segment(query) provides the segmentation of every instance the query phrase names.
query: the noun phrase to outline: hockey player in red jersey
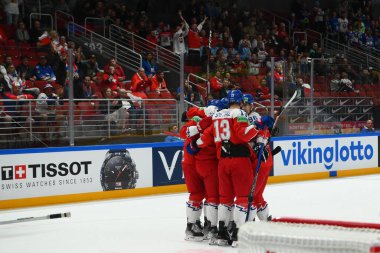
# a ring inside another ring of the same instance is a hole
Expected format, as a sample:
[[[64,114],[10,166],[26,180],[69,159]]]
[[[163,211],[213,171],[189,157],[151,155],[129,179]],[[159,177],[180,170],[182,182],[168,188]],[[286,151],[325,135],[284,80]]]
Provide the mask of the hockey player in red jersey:
[[[270,146],[268,144],[264,146],[259,172],[254,193],[254,205],[257,209],[257,217],[262,221],[266,221],[270,218],[268,205],[263,196],[263,193],[265,189],[270,172],[273,166],[273,158]],[[248,94],[243,94],[243,110],[247,113],[250,124],[255,124],[258,129],[262,128],[263,132],[261,138],[265,143],[270,137],[270,130],[267,128],[264,129],[264,126],[261,121],[261,117],[258,113],[254,111],[254,99],[252,95]],[[257,163],[258,165],[258,160],[259,148],[260,146],[255,140],[252,145],[255,152],[253,162],[253,172],[256,173]],[[268,115],[263,117],[269,117]],[[271,118],[270,121],[274,121]]]
[[[233,216],[235,225],[232,231],[231,240],[236,242],[238,230],[245,221],[247,209],[252,207],[248,207],[248,197],[253,179],[253,175],[251,158],[254,153],[248,142],[259,134],[259,130],[256,129],[254,125],[249,125],[245,112],[240,109],[243,97],[239,90],[234,90],[227,95],[229,103],[229,108],[215,113],[212,118],[212,124],[196,142],[199,148],[203,148],[213,141],[216,145],[219,162],[218,166],[219,180],[219,198],[220,204],[218,210],[219,226],[218,237],[218,245],[224,246],[228,244],[230,237],[227,230],[227,225],[230,220],[231,209],[235,203]],[[256,213],[255,210],[252,210],[252,221]]]
[[[204,235],[200,221],[200,217],[202,212],[203,201],[206,197],[205,208],[207,208],[205,217],[211,217],[210,220],[217,220],[217,213],[213,209],[219,205],[218,194],[217,163],[215,147],[211,145],[203,149],[205,150],[192,149],[191,144],[193,140],[195,142],[199,135],[198,131],[202,129],[202,127],[199,123],[202,117],[210,116],[218,110],[215,106],[210,106],[205,108],[191,108],[187,113],[187,118],[191,119],[181,128],[180,135],[185,140],[182,164],[186,184],[189,194],[189,198],[186,204],[187,224],[185,240],[200,241],[204,240]],[[191,130],[191,125],[197,129],[197,133]],[[209,124],[205,121],[203,121],[203,124]]]

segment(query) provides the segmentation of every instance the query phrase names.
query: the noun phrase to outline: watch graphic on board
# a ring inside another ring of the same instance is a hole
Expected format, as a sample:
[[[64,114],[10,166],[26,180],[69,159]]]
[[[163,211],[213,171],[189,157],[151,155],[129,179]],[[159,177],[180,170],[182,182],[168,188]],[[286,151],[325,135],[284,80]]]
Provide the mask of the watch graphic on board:
[[[128,150],[109,150],[106,155],[106,157],[102,165],[100,175],[101,184],[104,191],[112,190],[127,189],[135,189],[137,180],[139,178],[139,174],[136,169],[136,165],[132,159]]]

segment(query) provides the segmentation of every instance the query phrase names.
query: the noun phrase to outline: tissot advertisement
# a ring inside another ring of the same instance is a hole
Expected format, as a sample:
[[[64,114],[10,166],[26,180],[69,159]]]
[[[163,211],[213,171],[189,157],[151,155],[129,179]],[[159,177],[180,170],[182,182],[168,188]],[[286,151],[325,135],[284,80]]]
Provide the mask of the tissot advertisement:
[[[46,196],[82,193],[135,188],[151,187],[153,182],[152,171],[152,148],[137,148],[135,149],[117,149],[97,150],[77,151],[15,154],[1,155],[0,158],[0,200]]]

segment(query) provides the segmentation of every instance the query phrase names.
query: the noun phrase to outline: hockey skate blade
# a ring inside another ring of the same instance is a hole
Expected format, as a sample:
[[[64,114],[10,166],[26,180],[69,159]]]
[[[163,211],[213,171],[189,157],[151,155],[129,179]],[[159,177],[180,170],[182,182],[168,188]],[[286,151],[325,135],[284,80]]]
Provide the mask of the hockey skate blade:
[[[185,238],[186,242],[187,241],[202,242],[203,241],[203,237],[197,237],[189,235],[186,235]]]
[[[209,241],[209,245],[213,246],[218,245],[218,239],[214,238],[210,238]]]
[[[228,241],[228,240],[221,239],[217,239],[217,245],[220,246],[229,246]]]
[[[233,248],[237,248],[238,246],[238,241],[233,241],[231,245]]]

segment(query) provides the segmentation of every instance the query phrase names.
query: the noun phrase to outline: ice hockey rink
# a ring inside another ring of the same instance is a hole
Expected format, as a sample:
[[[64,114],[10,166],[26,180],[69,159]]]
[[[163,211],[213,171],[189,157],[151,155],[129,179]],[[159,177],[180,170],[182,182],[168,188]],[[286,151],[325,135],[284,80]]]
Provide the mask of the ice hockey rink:
[[[1,211],[0,216],[0,221],[12,220],[17,218],[41,216],[56,213],[71,212],[72,217],[59,219],[35,221],[14,224],[0,225],[0,253],[77,253],[116,253],[151,252],[165,253],[169,252],[182,253],[209,253],[238,252],[238,249],[210,246],[205,242],[200,243],[184,241],[185,219],[185,202],[188,194],[174,194],[122,199],[107,201],[98,201],[76,204]],[[364,176],[268,185],[265,195],[270,205],[272,216],[285,216],[356,221],[380,223],[380,175]]]

